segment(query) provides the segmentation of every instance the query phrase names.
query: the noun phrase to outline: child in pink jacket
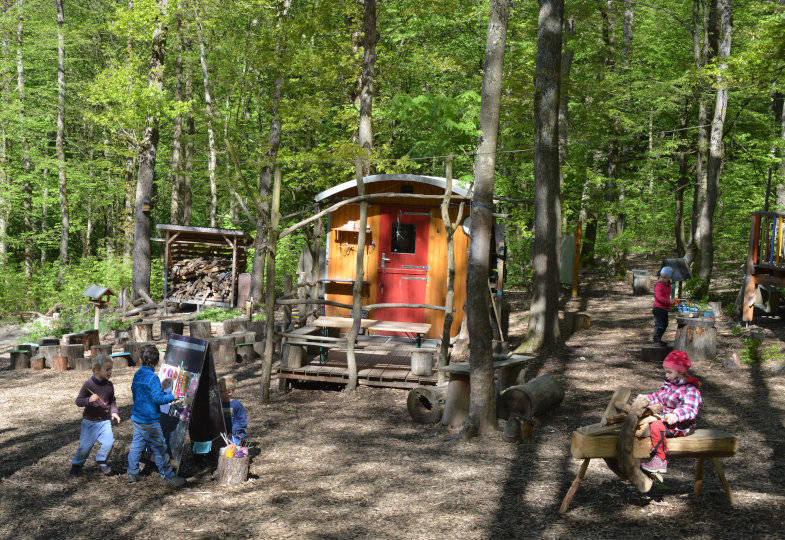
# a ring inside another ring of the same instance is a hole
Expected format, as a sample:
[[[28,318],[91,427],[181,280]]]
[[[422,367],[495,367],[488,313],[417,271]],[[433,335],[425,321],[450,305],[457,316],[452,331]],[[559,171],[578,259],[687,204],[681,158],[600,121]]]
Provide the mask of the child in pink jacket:
[[[671,298],[671,279],[673,275],[673,268],[669,266],[665,266],[660,271],[659,278],[655,285],[653,310],[654,322],[654,334],[653,341],[654,345],[666,346],[662,339],[668,325],[668,310],[676,303]]]
[[[641,463],[641,467],[644,471],[663,473],[667,472],[667,452],[666,437],[680,437],[692,434],[696,425],[696,419],[702,403],[699,380],[686,374],[691,364],[686,352],[676,350],[668,354],[663,362],[665,373],[665,382],[658,390],[645,396],[650,404],[662,406],[661,420],[649,424],[652,458],[648,461]]]

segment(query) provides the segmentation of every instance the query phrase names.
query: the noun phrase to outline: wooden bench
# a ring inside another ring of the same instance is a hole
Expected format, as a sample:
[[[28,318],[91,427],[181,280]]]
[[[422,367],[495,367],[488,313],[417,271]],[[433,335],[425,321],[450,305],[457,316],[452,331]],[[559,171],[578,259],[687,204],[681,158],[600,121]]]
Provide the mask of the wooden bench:
[[[619,388],[614,394],[600,423],[581,427],[573,432],[571,442],[571,453],[574,458],[583,460],[576,476],[562,502],[559,513],[566,513],[570,503],[578,489],[592,459],[603,459],[614,473],[626,480],[620,467],[619,445],[621,424],[608,424],[606,419],[620,396],[626,396],[620,401],[626,401],[630,394],[630,388]],[[705,460],[709,457],[713,461],[718,477],[732,505],[734,499],[719,459],[733,456],[737,453],[738,441],[734,435],[717,429],[698,429],[691,436],[667,438],[668,459],[697,458],[694,494],[701,495]],[[646,459],[650,457],[650,437],[635,438],[631,446],[633,459]],[[661,475],[653,475],[661,481]]]

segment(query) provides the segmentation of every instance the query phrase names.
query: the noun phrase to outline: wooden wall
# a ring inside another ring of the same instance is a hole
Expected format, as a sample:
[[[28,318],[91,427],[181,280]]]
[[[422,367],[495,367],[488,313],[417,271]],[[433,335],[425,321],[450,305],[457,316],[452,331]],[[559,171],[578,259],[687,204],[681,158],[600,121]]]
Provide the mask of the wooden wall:
[[[385,206],[422,207],[431,207],[428,254],[429,271],[425,302],[434,305],[443,305],[445,300],[447,275],[447,243],[445,230],[441,219],[440,200],[426,201],[408,198],[403,193],[400,197],[383,202]],[[355,276],[356,258],[356,236],[354,249],[340,241],[343,234],[335,231],[349,221],[359,220],[359,205],[347,205],[333,212],[330,217],[330,230],[328,240],[327,278],[353,280]],[[369,205],[368,224],[370,231],[366,236],[366,244],[364,277],[369,283],[367,296],[362,299],[363,305],[376,303],[379,247],[379,205]],[[455,280],[454,320],[451,329],[452,336],[458,333],[464,313],[464,305],[466,298],[466,278],[468,254],[468,238],[459,227],[454,236],[456,269]],[[339,285],[327,283],[327,299],[347,304],[352,304],[352,283]],[[433,310],[425,310],[425,321],[431,324],[431,329],[427,337],[441,338],[445,313]],[[410,184],[404,181],[375,182],[366,186],[366,193],[385,193],[400,192],[402,184]],[[411,183],[415,194],[443,194],[443,189],[425,184]],[[351,317],[350,310],[327,306],[326,311],[328,315]],[[345,192],[340,196],[350,197],[356,195],[356,189]],[[456,219],[458,210],[456,205],[451,210],[451,218]],[[463,216],[469,215],[467,207]]]

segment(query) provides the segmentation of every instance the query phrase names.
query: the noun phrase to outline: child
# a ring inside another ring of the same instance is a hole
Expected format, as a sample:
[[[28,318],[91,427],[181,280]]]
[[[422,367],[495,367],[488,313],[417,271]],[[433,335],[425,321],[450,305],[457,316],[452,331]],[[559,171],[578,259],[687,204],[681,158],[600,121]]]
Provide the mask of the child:
[[[654,345],[661,346],[666,346],[662,339],[668,325],[668,310],[676,303],[671,298],[671,279],[673,275],[673,268],[669,266],[665,266],[660,271],[659,278],[655,285],[653,310],[654,322],[655,327],[653,341]]]
[[[651,394],[645,395],[650,405],[662,405],[662,419],[649,424],[653,458],[640,464],[643,471],[663,473],[667,471],[667,456],[666,437],[677,437],[689,435],[695,430],[696,420],[702,401],[701,393],[699,389],[700,383],[696,378],[686,375],[691,363],[686,352],[676,350],[668,354],[663,362],[663,367],[665,371],[665,382],[658,390]]]
[[[162,390],[161,383],[154,370],[159,360],[159,353],[156,347],[152,345],[147,345],[142,348],[141,355],[142,365],[136,373],[132,381],[133,404],[131,418],[133,422],[133,436],[130,450],[128,456],[128,476],[131,483],[141,480],[139,461],[142,453],[147,445],[152,450],[159,471],[162,477],[163,483],[175,487],[181,487],[186,481],[182,478],[177,476],[170,463],[166,444],[160,422],[160,410],[158,406],[176,401],[174,395]]]
[[[102,473],[106,475],[111,474],[111,467],[105,463],[114,443],[111,420],[115,420],[119,424],[121,420],[118,411],[115,398],[113,385],[110,381],[113,366],[112,359],[104,354],[95,356],[92,363],[93,376],[83,384],[76,399],[76,406],[84,408],[79,445],[71,462],[70,476],[77,476],[81,475],[83,465],[96,442],[100,442],[100,448],[96,455],[96,461]]]
[[[230,376],[220,377],[219,384],[223,411],[226,428],[231,435],[231,442],[242,447],[246,437],[247,420],[247,416],[243,406],[238,400],[231,399],[236,385],[233,377]]]

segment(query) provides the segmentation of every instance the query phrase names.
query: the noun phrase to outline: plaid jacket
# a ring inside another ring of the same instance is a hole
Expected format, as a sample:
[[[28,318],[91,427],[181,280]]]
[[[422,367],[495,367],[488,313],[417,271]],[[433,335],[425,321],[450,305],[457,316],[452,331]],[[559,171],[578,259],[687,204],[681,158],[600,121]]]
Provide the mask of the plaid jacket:
[[[663,406],[663,416],[667,414],[675,414],[679,421],[674,425],[669,427],[679,436],[685,436],[690,434],[694,431],[696,424],[696,419],[702,403],[702,399],[697,379],[689,376],[687,380],[679,379],[673,383],[666,380],[662,386],[655,392],[646,396],[651,403],[657,403]]]

